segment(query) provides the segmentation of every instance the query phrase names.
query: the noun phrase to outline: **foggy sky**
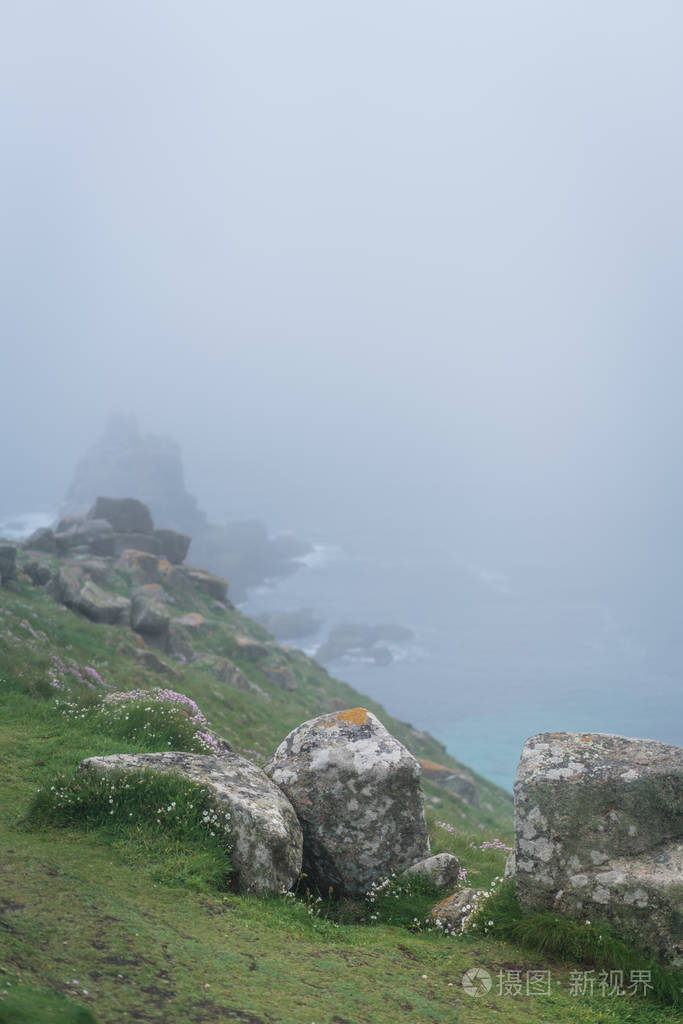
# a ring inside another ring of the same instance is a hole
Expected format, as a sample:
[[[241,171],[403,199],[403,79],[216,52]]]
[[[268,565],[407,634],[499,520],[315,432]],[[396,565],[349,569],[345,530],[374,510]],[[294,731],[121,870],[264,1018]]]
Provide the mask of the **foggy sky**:
[[[676,2],[426,2],[366,1],[38,3],[26,0],[3,9],[0,111],[2,242],[2,510],[50,508],[61,499],[79,454],[99,435],[109,411],[135,412],[145,432],[170,433],[182,443],[189,488],[216,519],[255,515],[302,532],[345,521],[440,537],[448,546],[493,565],[537,560],[609,577],[629,565],[625,586],[673,586],[681,561],[681,316],[683,136],[682,9]]]

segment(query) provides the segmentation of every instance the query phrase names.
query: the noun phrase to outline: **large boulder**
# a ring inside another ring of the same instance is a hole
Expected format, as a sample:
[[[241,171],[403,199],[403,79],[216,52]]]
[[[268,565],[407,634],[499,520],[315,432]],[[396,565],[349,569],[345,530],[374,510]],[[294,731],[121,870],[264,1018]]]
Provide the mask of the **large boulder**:
[[[73,606],[75,610],[97,623],[117,624],[127,624],[130,612],[130,600],[111,593],[104,590],[91,580],[87,580],[82,587]]]
[[[16,567],[16,546],[10,543],[0,542],[0,584],[5,585],[16,579],[17,572]]]
[[[134,592],[131,604],[130,621],[133,630],[149,637],[163,637],[165,641],[168,631],[170,616],[164,600],[164,592],[161,586],[153,584],[148,584],[140,587]]]
[[[161,554],[161,544],[159,540],[151,534],[147,534],[138,532],[115,532],[112,537],[112,549],[110,553],[117,558],[121,557],[127,549],[131,549],[153,555],[158,558]]]
[[[578,918],[605,918],[634,935],[641,943],[657,949],[665,958],[676,960],[681,954],[681,908],[683,904],[683,749],[658,742],[597,733],[545,733],[530,738],[524,745],[515,783],[515,875],[519,902],[526,908],[562,911]]]
[[[172,564],[177,565],[182,563],[186,556],[191,543],[191,537],[187,535],[174,530],[162,528],[154,528],[154,536],[159,542],[161,546],[161,554]]]
[[[114,532],[112,526],[107,520],[100,518],[94,518],[75,521],[64,529],[58,529],[54,537],[56,547],[59,553],[63,554],[77,548],[86,547],[99,555],[108,555],[112,553],[114,544],[113,540]]]
[[[108,521],[117,533],[127,533],[152,534],[154,530],[154,526],[150,510],[143,502],[133,498],[116,498],[99,496],[87,515],[86,519],[103,519]]]
[[[372,884],[429,856],[429,842],[425,823],[418,762],[403,745],[390,734],[374,715],[361,707],[322,716],[302,724],[285,738],[263,769],[286,794],[297,812],[304,833],[304,870],[313,885],[326,892],[331,885],[336,893],[358,895],[366,893]]]
[[[219,756],[169,752],[129,755],[123,754],[88,758],[80,764],[80,771],[106,774],[149,770],[179,775],[199,784],[208,790],[216,809],[229,812],[230,818],[226,838],[230,844],[235,886],[240,891],[275,893],[290,889],[300,874],[302,861],[302,833],[292,806],[280,790],[266,776],[262,770],[242,756],[228,752]]]
[[[49,528],[39,528],[30,535],[24,542],[24,547],[29,550],[40,551],[53,554],[57,552],[57,546],[53,530]]]

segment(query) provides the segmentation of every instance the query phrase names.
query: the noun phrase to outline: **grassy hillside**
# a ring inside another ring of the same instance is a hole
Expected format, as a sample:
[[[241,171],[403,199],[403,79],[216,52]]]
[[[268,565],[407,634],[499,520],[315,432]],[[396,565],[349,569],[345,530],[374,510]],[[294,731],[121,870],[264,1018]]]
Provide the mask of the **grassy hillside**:
[[[193,611],[206,619],[194,642],[198,652],[231,658],[257,690],[240,690],[218,681],[215,662],[185,664],[159,654],[170,674],[162,677],[139,664],[139,642],[129,629],[94,624],[50,600],[43,591],[21,580],[14,590],[0,590],[0,1022],[186,1022],[233,1021],[245,1024],[390,1024],[395,1021],[434,1022],[667,1022],[681,1019],[660,991],[659,997],[572,994],[572,971],[618,962],[609,959],[586,961],[587,945],[578,929],[559,950],[549,939],[553,926],[528,927],[526,939],[502,940],[485,915],[476,930],[450,938],[424,922],[439,894],[395,881],[379,900],[336,903],[306,893],[304,879],[296,895],[256,898],[230,892],[225,851],[153,822],[95,819],[65,825],[57,813],[51,825],[38,812],[86,756],[155,748],[147,735],[101,723],[95,712],[103,687],[126,691],[164,685],[191,696],[235,750],[262,761],[292,727],[317,714],[360,704],[374,710],[387,727],[421,757],[467,773],[434,739],[397,720],[301,654],[277,647],[263,629],[234,611],[213,610],[208,596],[175,593],[177,614]],[[480,806],[470,806],[431,781],[424,791],[442,802],[426,811],[434,850],[455,851],[468,873],[468,884],[484,889],[502,872],[511,835],[511,804],[508,795],[474,775]],[[492,975],[492,990],[480,997],[469,996],[460,984],[464,971],[484,966]],[[526,971],[549,971],[550,994],[526,994]],[[119,572],[109,583],[121,593],[128,593],[134,581]],[[496,897],[503,936],[524,931],[501,923],[508,911]],[[592,925],[584,934],[599,943],[603,937]],[[517,993],[515,972],[521,972],[522,992]]]

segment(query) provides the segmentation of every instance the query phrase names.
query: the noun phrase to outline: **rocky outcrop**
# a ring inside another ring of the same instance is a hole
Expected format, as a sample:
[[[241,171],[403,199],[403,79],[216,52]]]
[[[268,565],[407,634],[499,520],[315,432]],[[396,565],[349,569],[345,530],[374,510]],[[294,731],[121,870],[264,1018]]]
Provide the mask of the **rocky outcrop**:
[[[0,542],[0,584],[5,586],[16,579],[17,572],[16,567],[16,556],[17,550],[15,545],[8,543]]]
[[[174,530],[163,528],[154,528],[154,536],[161,546],[161,553],[172,565],[179,565],[185,560],[191,543],[191,537],[186,534]]]
[[[292,806],[283,794],[256,765],[237,754],[227,753],[220,756],[165,752],[88,758],[80,764],[80,771],[108,774],[149,770],[180,775],[207,788],[216,808],[231,815],[226,831],[226,842],[230,846],[235,888],[242,892],[275,893],[290,889],[299,875],[302,862],[302,833]]]
[[[149,535],[154,532],[154,525],[149,508],[140,500],[128,497],[124,498],[115,498],[99,496],[87,515],[86,520],[104,520],[110,523],[113,530],[119,533],[134,533]]]
[[[106,591],[84,575],[83,570],[73,565],[66,565],[61,567],[48,583],[48,590],[53,597],[64,605],[98,623],[117,624],[128,624],[131,604],[130,600]]]
[[[153,584],[148,584],[137,589],[133,595],[130,611],[130,622],[133,629],[138,633],[149,638],[155,638],[165,649],[170,617],[167,606],[164,601],[164,592],[161,586]]]
[[[683,749],[662,743],[603,734],[545,733],[526,740],[515,781],[515,876],[519,901],[525,908],[559,910],[577,918],[606,918],[673,961],[681,956],[681,908],[683,904]]]
[[[286,737],[264,767],[266,774],[283,790],[294,806],[304,833],[304,869],[311,883],[326,893],[331,885],[336,893],[359,895],[367,892],[372,884],[429,856],[429,842],[424,818],[419,764],[406,748],[388,732],[373,714],[360,707],[306,721]]]

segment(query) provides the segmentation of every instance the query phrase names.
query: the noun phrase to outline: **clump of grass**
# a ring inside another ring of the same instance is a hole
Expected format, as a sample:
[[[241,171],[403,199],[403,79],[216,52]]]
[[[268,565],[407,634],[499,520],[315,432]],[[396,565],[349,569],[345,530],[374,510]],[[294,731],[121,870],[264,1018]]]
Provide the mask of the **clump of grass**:
[[[30,989],[21,989],[5,994],[0,983],[0,1024],[65,1024],[97,1024],[97,1019],[88,1007],[74,1002],[61,994]]]
[[[683,1006],[683,979],[679,970],[665,966],[654,956],[649,957],[628,944],[609,923],[597,921],[583,923],[571,918],[545,911],[541,912],[526,912],[521,908],[516,895],[514,881],[507,878],[486,900],[481,903],[468,923],[467,929],[483,935],[512,942],[522,947],[552,957],[602,970],[623,972],[626,978],[633,971],[644,971],[649,974],[647,997],[666,1005]]]
[[[165,884],[202,890],[227,889],[230,870],[230,813],[214,807],[207,788],[176,775],[149,771],[100,773],[78,772],[70,778],[59,775],[51,783],[37,792],[23,823],[30,828],[55,827],[97,830],[106,842],[120,849],[127,859],[146,863],[153,877]]]
[[[87,719],[94,731],[128,741],[144,749],[155,751],[172,749],[195,753],[221,753],[228,749],[227,745],[211,734],[207,720],[195,702],[183,694],[167,689],[155,688],[151,690],[120,691],[107,694],[101,702],[88,705],[81,702],[62,701],[57,706],[65,716],[75,719]]]

